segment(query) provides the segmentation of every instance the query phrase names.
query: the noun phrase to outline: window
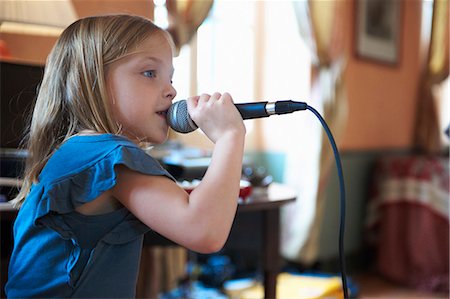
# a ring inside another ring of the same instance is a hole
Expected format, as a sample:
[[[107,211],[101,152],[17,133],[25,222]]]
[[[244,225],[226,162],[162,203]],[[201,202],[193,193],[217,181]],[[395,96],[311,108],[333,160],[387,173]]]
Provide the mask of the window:
[[[177,100],[202,93],[228,92],[232,95],[235,102],[267,101],[288,100],[307,101],[309,94],[311,57],[308,50],[300,35],[297,21],[292,3],[288,1],[230,1],[216,0],[208,17],[199,28],[196,37],[187,45],[183,46],[178,57],[174,59],[175,73],[174,84],[178,92]],[[263,137],[265,141],[255,140],[256,146],[279,144],[279,139],[286,137],[278,132],[289,132],[289,122],[293,118],[286,116],[274,117],[270,121],[264,120]],[[247,133],[254,131],[255,121],[246,121]],[[253,138],[248,134],[250,140],[260,138]]]
[[[210,93],[215,91],[231,93],[235,101],[250,101],[254,98],[253,87],[254,73],[255,41],[254,26],[255,2],[251,1],[246,2],[240,1],[216,1],[208,17],[198,30],[196,39],[181,49],[180,54],[174,61],[176,71],[174,81],[180,96],[184,97],[205,92]]]

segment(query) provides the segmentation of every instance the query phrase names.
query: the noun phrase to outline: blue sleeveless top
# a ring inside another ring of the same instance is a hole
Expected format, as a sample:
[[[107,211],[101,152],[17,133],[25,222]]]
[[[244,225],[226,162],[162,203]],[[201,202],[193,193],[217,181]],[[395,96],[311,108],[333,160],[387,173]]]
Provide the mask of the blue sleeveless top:
[[[51,157],[39,176],[39,183],[32,186],[29,194],[19,211],[14,227],[14,247],[9,266],[9,278],[5,288],[8,298],[66,298],[70,297],[83,298],[134,298],[142,246],[143,235],[150,229],[125,208],[106,214],[95,216],[84,216],[73,211],[78,207],[96,198],[116,184],[115,165],[124,165],[143,174],[165,176],[173,180],[172,176],[154,159],[126,138],[111,134],[74,136],[61,145]]]

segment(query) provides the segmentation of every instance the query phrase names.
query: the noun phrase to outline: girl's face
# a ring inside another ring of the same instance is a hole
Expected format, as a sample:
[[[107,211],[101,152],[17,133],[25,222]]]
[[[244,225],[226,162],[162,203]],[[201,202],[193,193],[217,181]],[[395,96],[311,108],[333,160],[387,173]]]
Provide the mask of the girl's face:
[[[144,141],[159,145],[167,139],[168,129],[166,118],[166,112],[171,105],[173,99],[176,95],[176,91],[172,85],[173,68],[172,59],[172,49],[166,37],[161,33],[157,33],[144,41],[135,51],[112,63],[106,69],[106,81],[113,114],[116,121],[122,126],[123,134],[135,141]]]

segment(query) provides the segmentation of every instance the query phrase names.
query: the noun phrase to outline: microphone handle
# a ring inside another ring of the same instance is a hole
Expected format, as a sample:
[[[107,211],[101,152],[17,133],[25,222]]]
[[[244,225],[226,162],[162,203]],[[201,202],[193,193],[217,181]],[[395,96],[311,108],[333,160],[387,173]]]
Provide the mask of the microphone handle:
[[[243,119],[252,119],[265,117],[269,117],[271,115],[266,111],[266,106],[268,102],[253,102],[251,103],[236,103],[235,105],[238,110],[240,113]]]
[[[272,115],[278,115],[290,113],[301,110],[306,110],[308,105],[304,102],[298,102],[290,100],[284,100],[286,101],[267,102],[269,101],[263,102],[239,103],[235,105],[244,120],[246,119],[250,119],[268,117]]]

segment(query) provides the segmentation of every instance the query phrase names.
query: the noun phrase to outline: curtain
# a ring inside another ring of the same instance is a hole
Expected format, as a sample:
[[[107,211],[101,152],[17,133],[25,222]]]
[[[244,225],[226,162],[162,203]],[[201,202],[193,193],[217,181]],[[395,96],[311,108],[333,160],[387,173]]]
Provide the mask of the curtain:
[[[345,68],[344,49],[344,33],[342,19],[344,1],[308,0],[310,1],[297,1],[293,3],[298,21],[300,34],[310,49],[312,56],[311,98],[314,106],[323,116],[337,141],[345,126],[347,115],[347,105],[343,75]],[[288,206],[282,209],[282,235],[281,252],[286,259],[301,263],[306,265],[314,263],[317,257],[320,231],[320,225],[322,221],[325,196],[325,189],[334,159],[333,153],[325,133],[321,130],[320,152],[318,156],[318,171],[315,185],[307,187],[315,190],[300,190],[300,200],[292,206]],[[302,200],[307,204],[301,204]]]
[[[207,16],[213,4],[213,0],[204,0],[200,1],[196,0],[167,0],[166,5],[169,17],[169,26],[168,31],[172,34],[177,52],[180,50],[183,45],[188,43],[195,35],[199,26],[201,25]]]
[[[373,252],[374,261],[373,268],[379,274],[390,281],[415,289],[430,293],[434,292],[449,293],[449,222],[450,218],[449,201],[450,193],[449,182],[449,158],[444,156],[404,155],[396,156],[391,155],[380,158],[375,162],[370,195],[367,205],[366,229],[365,234]]]
[[[445,80],[449,75],[449,4],[448,0],[434,0],[433,9],[431,35],[428,48],[428,55],[425,64],[419,88],[414,145],[416,149],[419,153],[430,154],[434,154],[442,152],[443,147],[442,143],[438,110],[440,99],[434,94],[433,89]]]

